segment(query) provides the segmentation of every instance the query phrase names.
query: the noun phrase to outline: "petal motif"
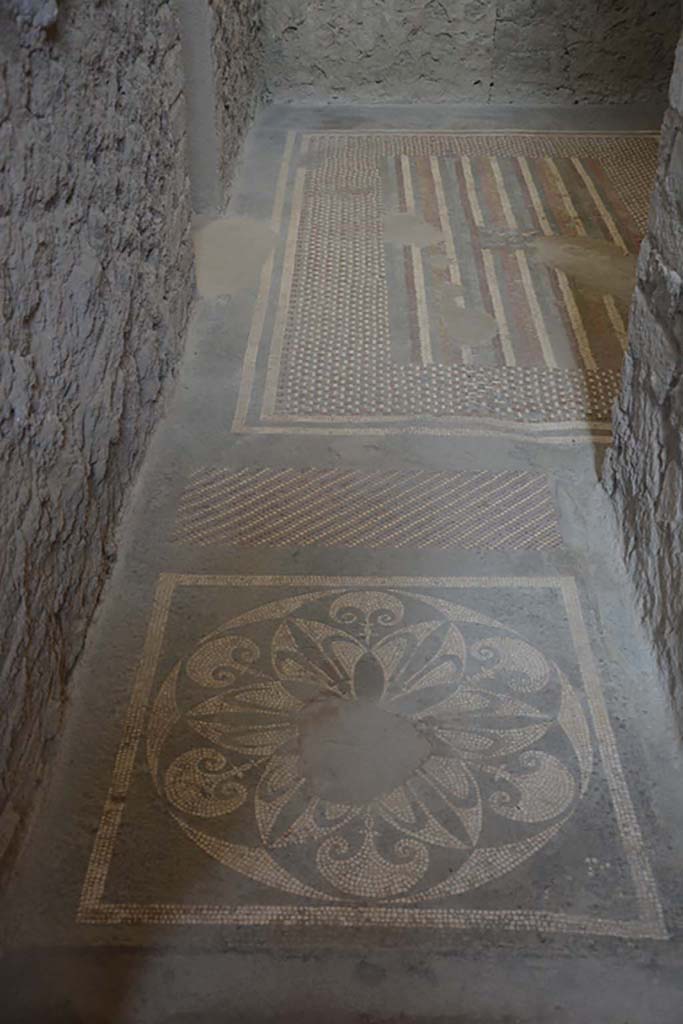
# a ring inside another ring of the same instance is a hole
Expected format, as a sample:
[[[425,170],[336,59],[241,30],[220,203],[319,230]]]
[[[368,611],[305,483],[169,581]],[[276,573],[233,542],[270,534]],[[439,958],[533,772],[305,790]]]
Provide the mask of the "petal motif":
[[[479,763],[500,759],[527,749],[540,741],[554,724],[554,719],[528,704],[513,697],[468,684],[464,684],[454,693],[416,717],[431,724],[435,735],[468,763]]]
[[[433,756],[407,785],[429,819],[430,841],[442,845],[464,849],[471,848],[477,843],[482,825],[482,805],[479,786],[467,767],[459,758],[446,758]]]
[[[397,629],[373,645],[373,652],[382,665],[387,679],[395,686],[405,673],[406,665],[415,652],[439,627],[442,623],[429,621],[415,624]]]
[[[401,787],[376,802],[373,806],[375,813],[394,828],[419,841],[446,848],[469,849],[476,843],[481,828],[482,810],[478,785],[466,766],[457,759],[431,756],[414,777]]]
[[[366,649],[365,645],[360,642],[354,637],[338,627],[333,627],[315,620],[293,619],[293,624],[300,632],[300,641],[303,637],[309,647],[308,641],[312,641],[316,647],[324,665],[336,676],[340,676],[347,679],[353,676],[358,658],[362,656]]]
[[[466,644],[461,632],[453,624],[441,622],[424,622],[404,629],[392,635],[385,643],[390,652],[400,640],[404,646],[401,660],[391,666],[391,677],[387,690],[391,700],[396,701],[409,696],[422,707],[444,698],[448,688],[452,689],[462,679],[466,660]],[[383,654],[383,644],[373,648],[373,652],[381,661]]]
[[[255,810],[259,831],[265,845],[274,848],[309,842],[319,842],[348,823],[360,813],[358,809],[343,805],[338,805],[310,796],[300,769],[299,758],[293,754],[275,754],[268,764],[258,784],[255,797]]]
[[[515,697],[472,684],[468,681],[464,683],[453,692],[448,693],[443,699],[420,712],[413,717],[420,719],[432,717],[439,720],[462,719],[467,718],[471,720],[479,716],[476,721],[488,721],[488,725],[498,725],[501,718],[546,721],[550,721],[549,716],[532,705]]]
[[[259,781],[255,796],[255,811],[257,823],[262,840],[266,846],[270,845],[278,818],[297,792],[304,786],[304,781],[298,769],[298,758],[292,754],[275,754],[270,760]]]
[[[196,733],[226,749],[261,758],[270,754],[297,734],[292,716],[301,708],[301,702],[296,699],[276,680],[259,680],[238,689],[232,689],[226,694],[217,695],[196,705],[188,712],[187,721]]]
[[[366,652],[356,663],[352,684],[353,697],[360,701],[369,701],[380,703],[384,695],[387,681],[381,663],[372,652]]]
[[[344,632],[310,620],[291,620],[278,628],[272,641],[272,661],[275,674],[293,695],[309,699],[311,694],[322,691],[329,691],[342,696],[351,696],[351,679],[356,662],[365,652],[365,648]]]

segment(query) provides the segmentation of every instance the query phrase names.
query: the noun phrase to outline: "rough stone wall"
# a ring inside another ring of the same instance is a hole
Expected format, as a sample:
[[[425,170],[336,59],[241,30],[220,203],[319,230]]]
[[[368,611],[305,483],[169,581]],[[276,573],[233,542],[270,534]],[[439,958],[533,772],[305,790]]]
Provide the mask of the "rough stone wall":
[[[614,415],[615,439],[605,466],[604,481],[616,509],[628,568],[634,580],[644,615],[683,725],[683,278],[683,43],[679,45],[670,92],[671,107],[664,122],[659,171],[654,194],[648,234],[642,248],[630,327],[630,344],[625,363],[622,393]]]
[[[262,99],[265,87],[263,77],[262,0],[209,0],[212,19],[212,47],[215,78],[216,122],[218,137],[218,170],[223,194],[222,201],[226,207],[242,141],[257,104]]]
[[[658,101],[665,98],[681,23],[681,0],[542,0],[498,0],[498,16],[495,33],[491,99],[496,102],[528,101],[596,104]]]
[[[0,0],[0,578],[0,837],[8,841],[28,808],[59,725],[69,674],[80,651],[115,549],[114,529],[180,354],[193,287],[188,179],[184,155],[186,123],[177,23],[168,2],[131,0],[20,0]],[[41,24],[41,9],[59,15]]]
[[[280,98],[331,97],[361,100],[444,99],[502,103],[561,103],[648,102],[664,97],[680,25],[680,0],[495,0],[290,0],[265,0],[266,65],[269,89]]]

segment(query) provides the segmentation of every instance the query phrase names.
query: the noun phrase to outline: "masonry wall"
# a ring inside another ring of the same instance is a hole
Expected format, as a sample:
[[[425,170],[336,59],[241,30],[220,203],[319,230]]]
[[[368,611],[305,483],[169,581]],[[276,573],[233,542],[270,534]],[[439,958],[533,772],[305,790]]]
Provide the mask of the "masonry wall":
[[[681,15],[679,0],[476,0],[265,0],[266,65],[270,90],[283,99],[330,97],[353,100],[452,99],[475,102],[516,103],[587,103],[650,102],[665,97]]]
[[[225,207],[230,196],[231,186],[242,140],[257,106],[264,94],[262,0],[209,0],[211,15],[211,41],[215,82],[215,103],[218,138],[218,168],[221,193],[221,205]]]
[[[182,65],[177,22],[168,2],[129,0],[0,0],[0,413],[0,704],[0,835],[6,845],[24,816],[43,772],[61,718],[68,682],[115,551],[115,527],[180,356],[193,287]]]
[[[604,480],[617,512],[627,565],[634,580],[645,619],[683,725],[683,279],[683,43],[679,47],[670,92],[671,107],[664,121],[661,155],[648,232],[640,256],[637,286],[632,310],[629,351],[626,358],[622,394],[615,413],[615,439],[606,464]]]
[[[227,207],[233,178],[243,136],[265,91],[263,61],[262,8],[263,0],[172,0],[181,33],[188,114],[188,144],[194,212],[206,215],[219,214]]]

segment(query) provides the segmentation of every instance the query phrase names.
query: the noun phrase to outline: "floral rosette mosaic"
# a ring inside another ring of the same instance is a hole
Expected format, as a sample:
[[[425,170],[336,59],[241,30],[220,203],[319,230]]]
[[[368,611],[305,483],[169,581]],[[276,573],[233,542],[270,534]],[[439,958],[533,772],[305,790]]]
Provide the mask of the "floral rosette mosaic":
[[[160,797],[184,834],[211,857],[245,877],[287,893],[328,902],[422,902],[463,893],[511,871],[549,844],[571,818],[589,784],[593,759],[591,737],[579,692],[542,652],[509,627],[478,612],[426,594],[367,590],[327,590],[280,600],[243,614],[202,640],[188,658],[177,663],[159,688],[148,725],[147,762]]]

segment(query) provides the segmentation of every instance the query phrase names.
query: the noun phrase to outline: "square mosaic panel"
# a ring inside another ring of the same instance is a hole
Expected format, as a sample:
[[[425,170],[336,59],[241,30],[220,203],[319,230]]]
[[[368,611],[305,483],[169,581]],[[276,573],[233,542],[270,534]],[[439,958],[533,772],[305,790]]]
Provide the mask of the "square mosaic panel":
[[[245,360],[234,430],[244,432],[488,434],[563,444],[581,438],[609,439],[611,409],[619,384],[636,256],[644,230],[656,164],[657,134],[317,132],[290,135],[276,193],[272,225],[283,241],[264,268]]]
[[[160,579],[140,667],[83,889],[79,917],[81,923],[257,926],[459,930],[506,930],[661,939],[667,937],[654,878],[619,756],[573,578],[364,578],[165,575]]]

